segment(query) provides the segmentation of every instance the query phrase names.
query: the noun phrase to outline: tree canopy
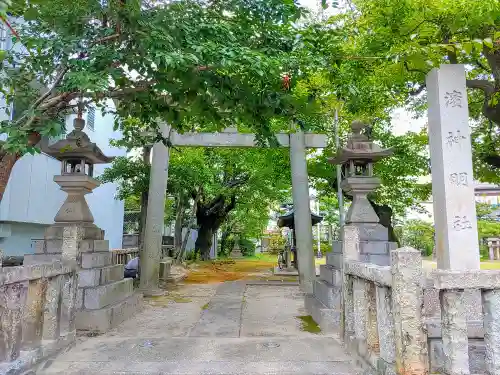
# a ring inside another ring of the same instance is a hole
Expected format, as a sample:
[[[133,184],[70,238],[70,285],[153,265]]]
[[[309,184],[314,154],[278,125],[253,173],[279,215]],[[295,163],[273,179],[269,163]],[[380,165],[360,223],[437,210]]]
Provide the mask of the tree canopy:
[[[15,162],[23,153],[35,151],[35,146],[43,136],[55,136],[63,130],[59,116],[72,112],[80,114],[92,105],[114,115],[124,138],[115,144],[133,149],[159,140],[169,145],[169,139],[159,134],[158,121],[165,121],[178,131],[212,131],[231,126],[256,133],[259,142],[273,144],[273,132],[287,129],[293,120],[306,129],[333,132],[333,111],[340,111],[340,138],[345,141],[352,119],[365,119],[370,125],[371,136],[384,147],[395,147],[395,156],[377,164],[376,170],[384,185],[370,198],[379,205],[389,205],[398,214],[430,196],[430,184],[419,184],[419,177],[429,173],[426,130],[395,136],[390,113],[403,106],[422,116],[426,108],[425,75],[440,64],[466,63],[476,179],[488,182],[500,182],[500,160],[499,96],[500,88],[500,8],[496,1],[466,0],[353,0],[336,14],[324,20],[312,17],[293,0],[181,0],[166,2],[147,0],[74,0],[70,8],[64,0],[28,2],[13,0],[8,4],[8,24],[14,34],[14,48],[2,53],[4,61],[0,82],[8,113],[14,106],[14,115],[0,123],[0,132],[9,135],[0,152],[0,195]],[[202,187],[200,203],[209,204],[221,196],[225,197],[219,207],[231,208],[231,196],[237,195],[241,211],[230,209],[229,221],[253,220],[259,222],[272,194],[266,187],[278,188],[276,183],[268,184],[266,179],[251,180],[262,167],[265,173],[270,157],[283,162],[278,150],[230,154],[228,150],[192,149],[172,154],[168,189],[189,199],[193,187]],[[148,167],[139,159],[119,159],[103,178],[123,180],[120,190],[124,197],[144,192],[148,182]],[[330,195],[337,187],[334,169],[326,160],[336,150],[332,144],[322,154],[310,157],[309,165],[314,184],[321,195]],[[228,182],[245,176],[245,181],[235,187]],[[243,155],[251,155],[258,162],[252,163]],[[335,2],[325,0],[325,5],[335,6]]]

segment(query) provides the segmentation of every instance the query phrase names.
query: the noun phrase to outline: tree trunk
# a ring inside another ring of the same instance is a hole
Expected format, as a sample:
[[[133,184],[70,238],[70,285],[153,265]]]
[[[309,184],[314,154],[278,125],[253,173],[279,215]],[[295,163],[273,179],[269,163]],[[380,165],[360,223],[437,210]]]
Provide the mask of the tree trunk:
[[[0,162],[0,202],[1,202],[10,178],[11,173],[16,162],[19,158],[18,154],[6,154],[1,157]]]
[[[195,247],[200,253],[201,261],[205,261],[210,259],[210,251],[213,241],[214,229],[210,226],[205,226],[201,225],[199,229]]]
[[[139,238],[138,240],[139,248],[141,248],[144,240],[145,230],[146,226],[147,210],[149,195],[149,191],[144,191],[141,195],[141,206],[139,226]],[[150,165],[151,146],[144,146],[143,149],[143,161],[146,165]]]

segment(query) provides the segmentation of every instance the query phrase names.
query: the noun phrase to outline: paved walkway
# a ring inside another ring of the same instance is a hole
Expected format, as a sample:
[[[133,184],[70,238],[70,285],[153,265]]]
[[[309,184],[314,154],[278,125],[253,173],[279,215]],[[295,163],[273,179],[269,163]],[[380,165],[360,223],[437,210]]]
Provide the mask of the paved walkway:
[[[75,346],[47,364],[40,374],[47,375],[62,374],[99,375],[124,374],[181,374],[185,375],[212,374],[262,374],[311,375],[328,374],[349,375],[358,373],[336,338],[328,335],[308,333],[302,330],[300,320],[295,317],[307,315],[303,308],[304,299],[297,286],[271,285],[255,285],[245,282],[228,282],[220,284],[182,286],[165,297],[148,300],[144,311],[114,330],[100,337],[81,338]]]

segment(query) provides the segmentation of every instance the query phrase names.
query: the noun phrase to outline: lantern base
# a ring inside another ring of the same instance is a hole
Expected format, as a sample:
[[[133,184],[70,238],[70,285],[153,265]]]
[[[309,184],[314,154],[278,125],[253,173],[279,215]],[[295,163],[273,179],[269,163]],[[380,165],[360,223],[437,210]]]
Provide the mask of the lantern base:
[[[93,223],[94,219],[92,214],[85,199],[85,195],[92,192],[93,189],[100,185],[98,181],[87,175],[82,175],[74,174],[72,175],[65,175],[55,176],[54,180],[68,195],[62,206],[59,210],[54,219],[55,223],[73,223],[78,222],[89,223]]]
[[[361,224],[364,223],[371,223],[375,224],[379,223],[379,218],[369,201],[367,195],[380,186],[380,180],[375,177],[350,177],[341,182],[341,188],[349,195],[353,197],[352,203],[347,213],[345,220],[346,224],[357,223]]]

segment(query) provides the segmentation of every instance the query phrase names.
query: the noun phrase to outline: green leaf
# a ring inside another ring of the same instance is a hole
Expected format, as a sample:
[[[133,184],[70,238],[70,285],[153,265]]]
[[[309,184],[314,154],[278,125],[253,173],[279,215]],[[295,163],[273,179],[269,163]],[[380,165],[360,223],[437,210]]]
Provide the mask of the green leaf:
[[[37,9],[33,7],[29,7],[24,13],[24,17],[23,18],[27,21],[31,21],[36,20],[39,14]]]
[[[491,38],[485,38],[483,41],[485,46],[490,47],[488,48],[493,48],[493,42]]]
[[[464,51],[466,54],[470,54],[471,53],[473,49],[473,45],[472,42],[464,42],[462,46]]]

